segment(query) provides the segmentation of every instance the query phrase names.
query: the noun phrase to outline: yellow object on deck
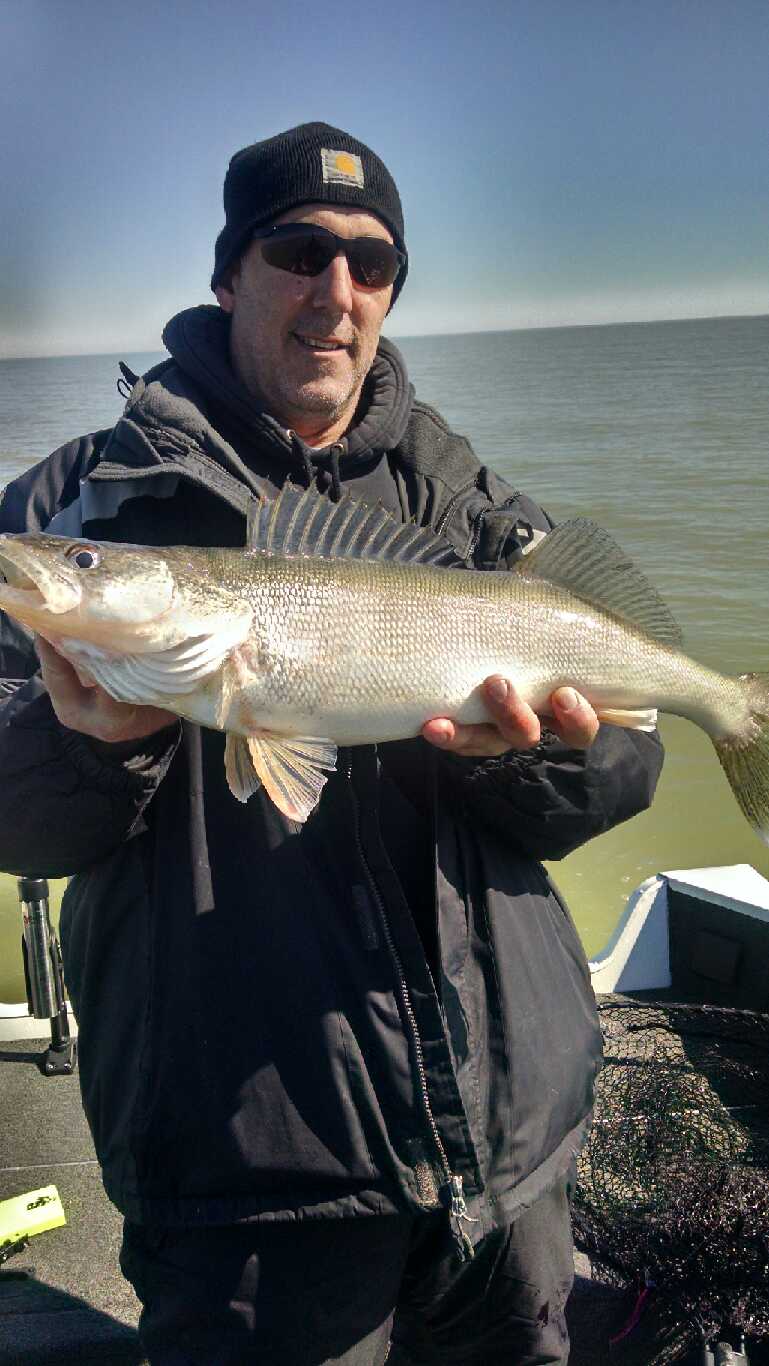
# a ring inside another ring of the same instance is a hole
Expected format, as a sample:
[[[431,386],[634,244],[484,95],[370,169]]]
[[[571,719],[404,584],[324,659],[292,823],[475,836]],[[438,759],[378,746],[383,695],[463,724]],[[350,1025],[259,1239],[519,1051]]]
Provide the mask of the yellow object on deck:
[[[52,1185],[0,1202],[0,1245],[49,1230],[66,1224],[66,1219],[59,1194],[55,1185]]]

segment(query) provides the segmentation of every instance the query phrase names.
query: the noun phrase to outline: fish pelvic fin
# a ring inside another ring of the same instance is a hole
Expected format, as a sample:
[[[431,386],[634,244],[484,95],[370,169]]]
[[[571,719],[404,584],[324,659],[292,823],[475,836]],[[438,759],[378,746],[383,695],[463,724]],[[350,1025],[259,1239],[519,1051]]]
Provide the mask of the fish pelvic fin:
[[[227,732],[225,747],[225,774],[231,791],[238,801],[245,803],[262,785],[253,765],[246,737]]]
[[[653,586],[606,530],[588,519],[574,519],[556,526],[515,565],[513,571],[525,577],[544,579],[568,591],[594,607],[610,613],[635,626],[661,644],[678,648],[682,643],[682,634],[671,613]]]
[[[333,771],[336,764],[337,747],[333,742],[324,738],[297,736],[287,737],[265,731],[246,737],[228,733],[225,750],[225,772],[230,789],[239,801],[244,802],[263,785],[270,799],[287,818],[302,823],[307,819],[319,801],[326,780],[325,771]]]
[[[739,732],[713,739],[714,746],[737,801],[748,821],[765,844],[769,845],[769,674],[750,673],[738,679],[748,705],[748,718]]]

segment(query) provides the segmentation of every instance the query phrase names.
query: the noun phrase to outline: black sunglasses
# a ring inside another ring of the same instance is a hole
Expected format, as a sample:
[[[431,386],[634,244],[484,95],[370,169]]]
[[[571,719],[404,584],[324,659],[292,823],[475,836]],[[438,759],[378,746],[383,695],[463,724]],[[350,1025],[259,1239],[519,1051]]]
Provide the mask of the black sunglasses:
[[[356,285],[372,289],[384,288],[392,284],[406,261],[406,255],[389,242],[376,237],[344,238],[319,225],[298,223],[281,225],[254,232],[253,237],[262,242],[262,256],[269,265],[298,275],[314,277],[323,272],[340,252],[347,260],[351,276]]]

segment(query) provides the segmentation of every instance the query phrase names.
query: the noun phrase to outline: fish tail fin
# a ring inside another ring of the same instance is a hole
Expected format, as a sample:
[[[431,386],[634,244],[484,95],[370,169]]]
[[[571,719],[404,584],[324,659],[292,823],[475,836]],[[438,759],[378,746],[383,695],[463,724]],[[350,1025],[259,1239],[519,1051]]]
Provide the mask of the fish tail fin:
[[[713,740],[717,754],[741,809],[761,839],[769,845],[769,674],[752,674],[741,675],[738,680],[747,708],[747,717],[740,730]]]

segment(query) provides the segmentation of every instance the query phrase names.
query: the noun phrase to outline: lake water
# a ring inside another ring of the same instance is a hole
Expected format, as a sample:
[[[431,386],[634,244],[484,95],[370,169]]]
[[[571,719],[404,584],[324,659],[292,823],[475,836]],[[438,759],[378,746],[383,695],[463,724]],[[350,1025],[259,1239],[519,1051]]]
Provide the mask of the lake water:
[[[479,456],[513,484],[539,500],[556,520],[588,515],[607,527],[634,557],[665,598],[683,628],[688,652],[728,672],[769,671],[769,550],[769,317],[587,327],[400,340],[418,394],[439,408],[454,427],[469,436]],[[736,806],[707,737],[686,722],[665,717],[662,727],[668,758],[653,809],[550,868],[573,910],[589,953],[605,943],[631,889],[659,870],[745,862],[769,877],[769,851],[750,830]],[[0,485],[73,436],[113,423],[123,407],[116,390],[116,356],[0,361]],[[23,997],[17,941],[19,917],[13,880],[0,878],[0,1001]],[[124,355],[133,370],[145,370],[159,355]]]

